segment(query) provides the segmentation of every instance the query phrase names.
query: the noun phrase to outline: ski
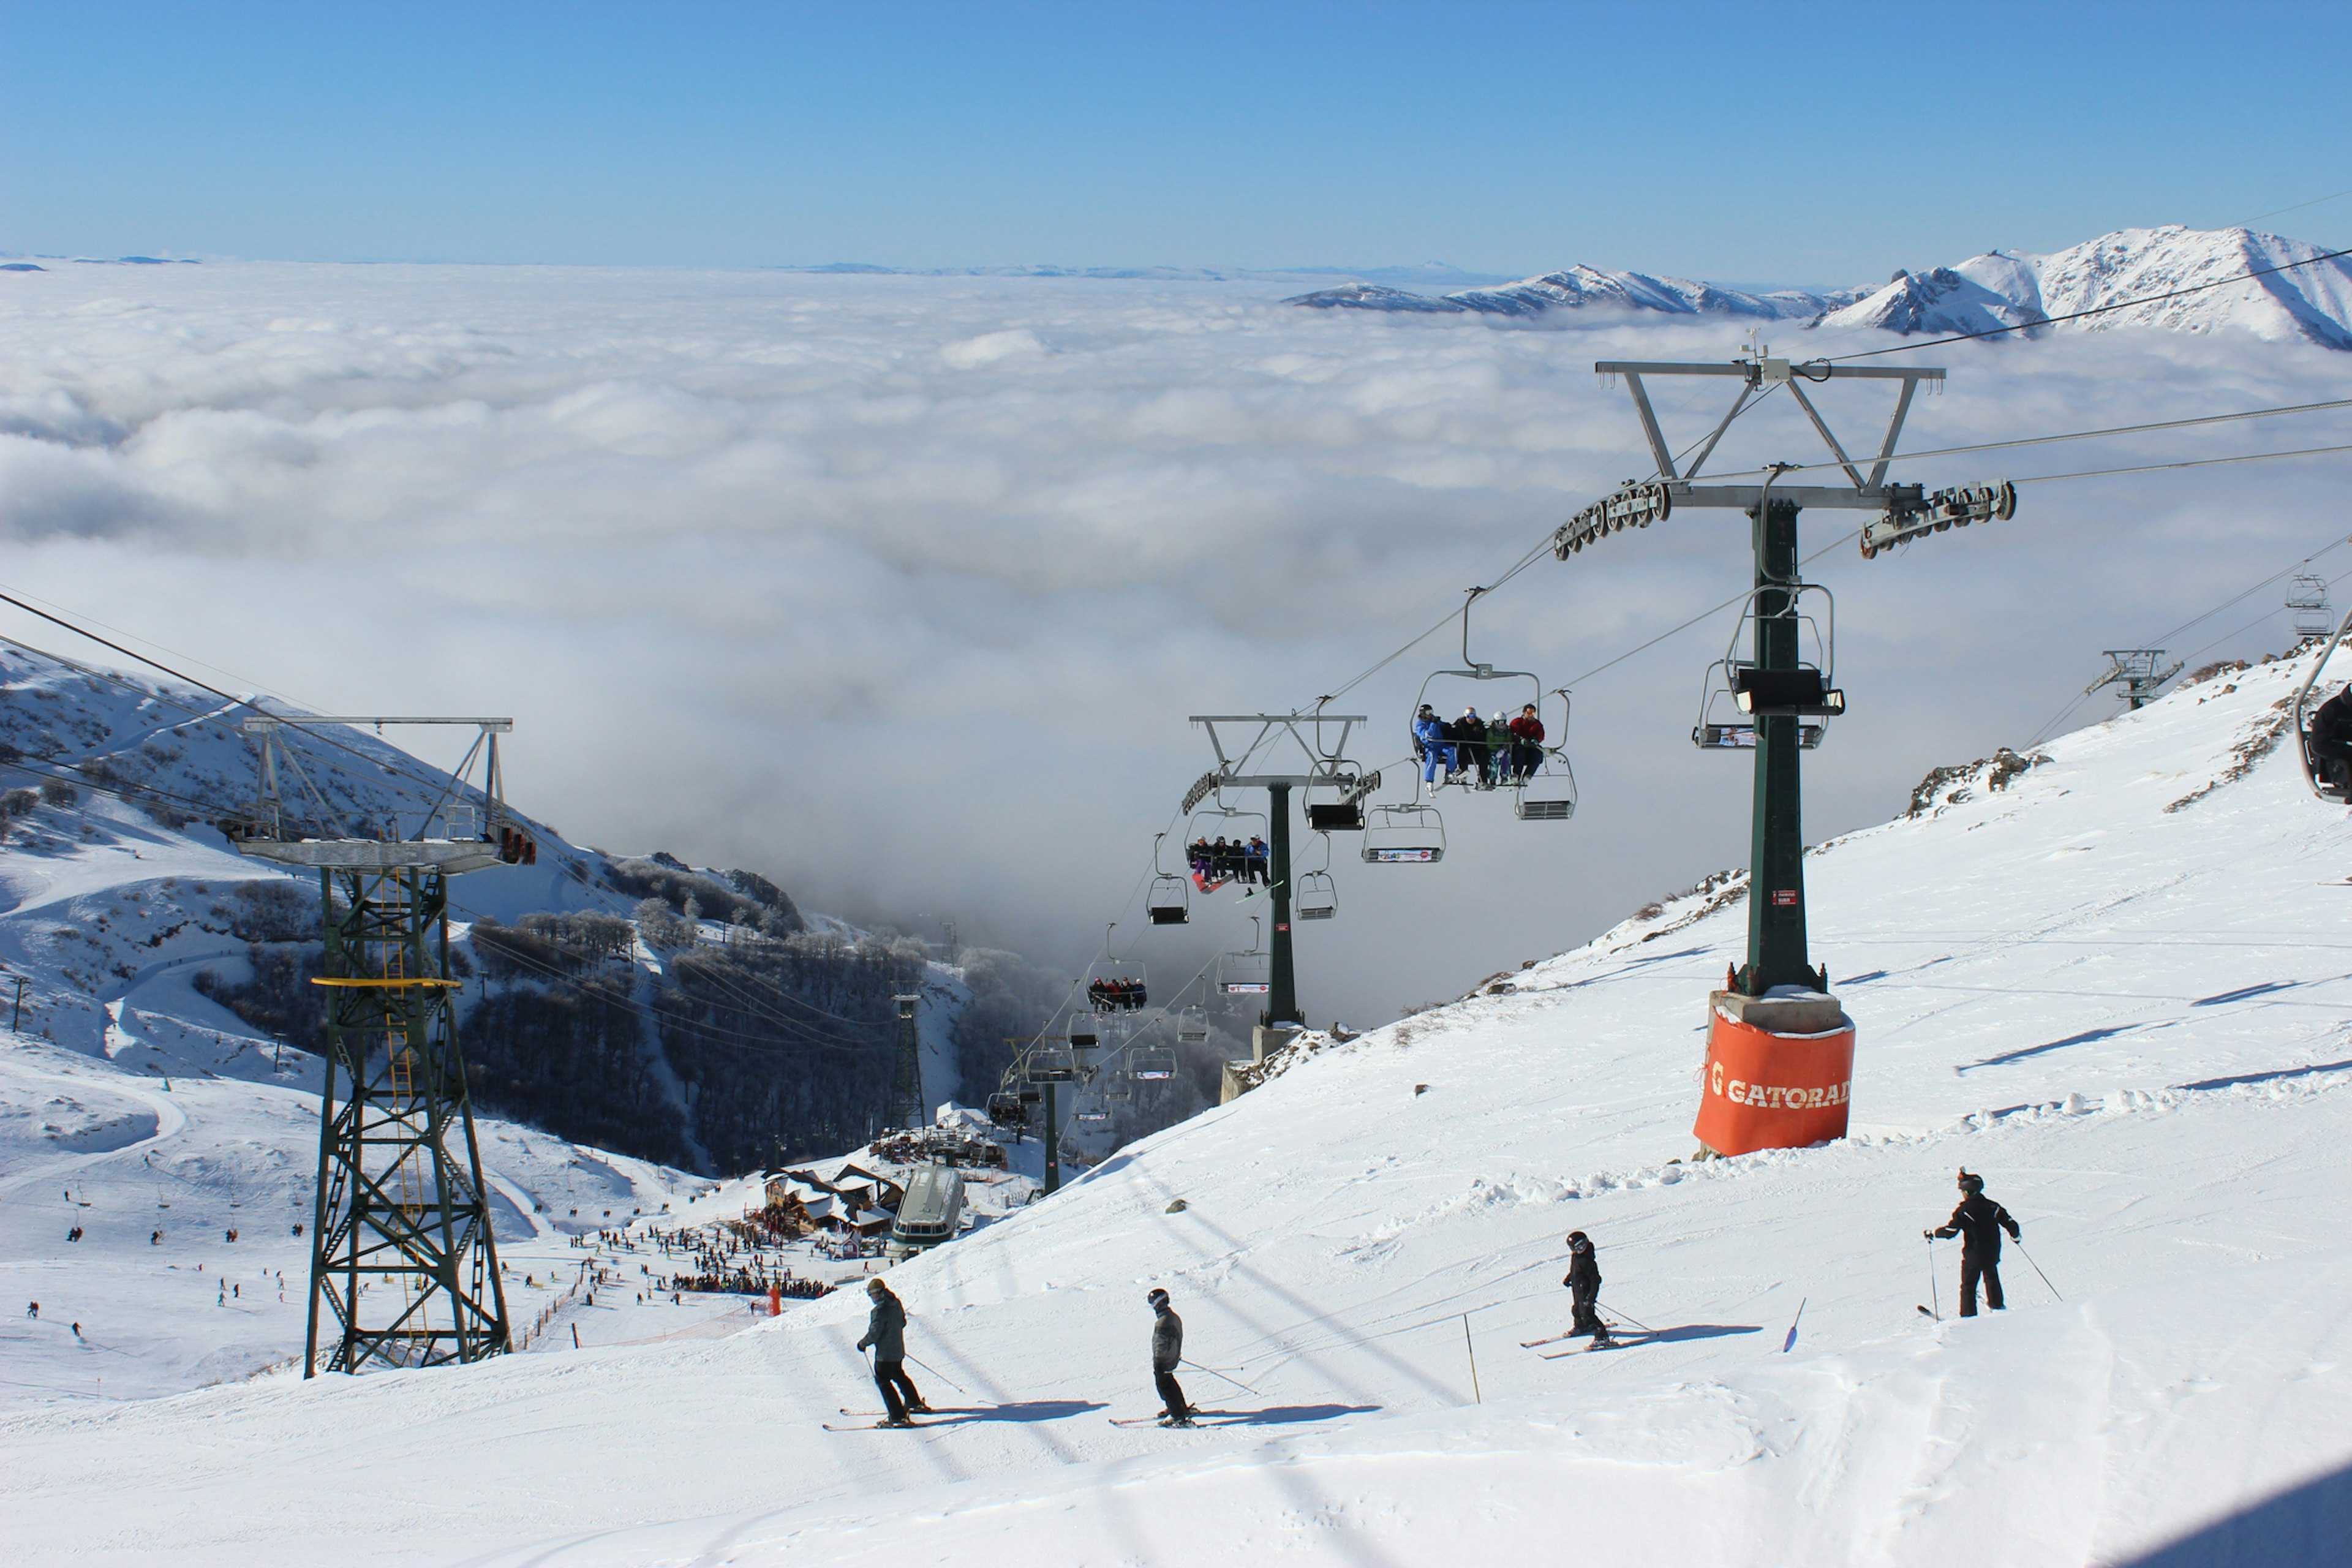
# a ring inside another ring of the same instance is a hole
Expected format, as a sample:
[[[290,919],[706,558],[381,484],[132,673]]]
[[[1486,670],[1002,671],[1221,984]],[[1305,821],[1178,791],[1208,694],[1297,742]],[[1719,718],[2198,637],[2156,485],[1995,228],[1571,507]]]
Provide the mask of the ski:
[[[905,1427],[892,1427],[886,1422],[876,1422],[855,1426],[845,1426],[827,1423],[821,1424],[824,1430],[830,1432],[852,1432],[893,1429],[919,1429],[932,1424],[921,1422],[908,1422]]]
[[[980,1407],[927,1407],[909,1415],[929,1415],[982,1414]],[[840,1407],[838,1413],[845,1415],[877,1419],[883,1419],[887,1412]]]
[[[1581,1348],[1551,1352],[1539,1357],[1545,1360],[1563,1359],[1567,1357],[1626,1347],[1633,1341],[1613,1339],[1595,1342]]]
[[[1148,1416],[1130,1418],[1108,1417],[1111,1425],[1121,1426],[1136,1426],[1159,1424],[1164,1417],[1161,1414]],[[1221,1410],[1205,1410],[1196,1409],[1183,1425],[1188,1426],[1197,1425],[1197,1418],[1203,1416],[1232,1416],[1244,1414]]]
[[[1572,1337],[1572,1331],[1528,1342],[1519,1342],[1522,1348],[1536,1348]]]

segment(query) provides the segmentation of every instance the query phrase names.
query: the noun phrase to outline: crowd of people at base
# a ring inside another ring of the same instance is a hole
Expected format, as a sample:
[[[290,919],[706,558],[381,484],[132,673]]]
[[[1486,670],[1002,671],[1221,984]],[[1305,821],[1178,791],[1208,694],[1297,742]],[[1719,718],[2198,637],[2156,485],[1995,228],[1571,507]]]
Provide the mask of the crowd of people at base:
[[[1545,730],[1534,703],[1526,704],[1517,717],[1506,721],[1500,713],[1483,719],[1473,706],[1466,706],[1461,717],[1449,722],[1439,716],[1431,704],[1422,704],[1412,724],[1414,755],[1422,761],[1424,784],[1450,784],[1482,789],[1521,784],[1542,766]]]
[[[657,1279],[656,1288],[677,1292],[694,1292],[762,1295],[774,1288],[784,1300],[815,1300],[831,1293],[836,1287],[813,1279],[758,1277],[745,1270],[732,1273],[673,1276],[664,1281]]]
[[[1188,858],[1194,882],[1205,891],[1226,881],[1263,885],[1269,881],[1271,847],[1261,837],[1255,835],[1246,840],[1219,837],[1213,841],[1204,837],[1189,846]]]
[[[1141,980],[1097,979],[1088,983],[1087,994],[1096,1010],[1105,1012],[1141,1011],[1147,1005],[1147,989]]]

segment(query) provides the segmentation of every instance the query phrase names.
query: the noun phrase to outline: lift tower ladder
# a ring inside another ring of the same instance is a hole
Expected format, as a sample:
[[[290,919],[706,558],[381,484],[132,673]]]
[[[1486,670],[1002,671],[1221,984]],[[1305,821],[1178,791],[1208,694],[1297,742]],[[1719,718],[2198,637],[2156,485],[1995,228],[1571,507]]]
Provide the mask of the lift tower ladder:
[[[1192,715],[1190,722],[1205,730],[1218,764],[1196,781],[1181,805],[1188,816],[1200,803],[1226,789],[1265,788],[1269,796],[1269,879],[1273,910],[1269,1002],[1260,1019],[1261,1027],[1294,1026],[1304,1022],[1297,1003],[1293,952],[1290,791],[1313,786],[1334,786],[1344,795],[1378,787],[1378,774],[1367,774],[1345,754],[1353,728],[1367,721],[1364,716],[1327,715],[1318,710],[1284,714]]]
[[[511,720],[259,716],[243,722],[258,751],[260,797],[225,827],[240,854],[320,875],[326,1045],[304,1374],[475,1362],[513,1348],[453,999],[462,983],[449,974],[447,879],[454,875],[536,857],[527,833],[505,810],[497,738],[511,731]],[[370,835],[343,821],[309,777],[287,736],[306,727],[455,724],[479,731],[453,780],[404,836],[396,817]],[[478,759],[486,764],[480,786],[464,782]]]

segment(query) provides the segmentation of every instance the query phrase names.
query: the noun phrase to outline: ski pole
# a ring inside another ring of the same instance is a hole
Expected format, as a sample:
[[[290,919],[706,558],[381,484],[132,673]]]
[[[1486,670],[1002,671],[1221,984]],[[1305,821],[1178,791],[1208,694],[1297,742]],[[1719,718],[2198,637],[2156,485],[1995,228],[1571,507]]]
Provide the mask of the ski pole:
[[[1214,1369],[1186,1359],[1181,1363],[1197,1370],[1214,1375],[1258,1397],[1265,1397],[1260,1392]]]
[[[1933,1237],[1930,1233],[1926,1238],[1929,1250],[1930,1279],[1931,1282],[1931,1303],[1934,1309],[1931,1312],[1931,1317],[1936,1321],[1940,1321],[1939,1300],[1936,1280],[1936,1271],[1933,1258]]]
[[[1471,1336],[1468,1313],[1465,1312],[1462,1318],[1465,1332],[1465,1344],[1474,1387],[1474,1403],[1484,1404],[1475,1366],[1475,1351]]]
[[[1614,1312],[1638,1330],[1645,1333],[1655,1333],[1659,1331],[1616,1310],[1608,1307],[1606,1303],[1601,1302],[1596,1298],[1595,1304],[1596,1310]]]
[[[1796,1341],[1802,1312],[1809,1298],[1801,1298],[1801,1304],[1789,1330],[1783,1344],[1783,1354],[1791,1351]]]
[[[969,1395],[969,1392],[951,1379],[912,1356],[908,1354],[908,1359],[961,1394]]]
[[[2015,1242],[2021,1256],[2025,1256],[2030,1266],[2035,1267],[2037,1275],[2041,1277],[2047,1287],[2051,1289],[2054,1298],[2063,1303],[2063,1299],[2039,1267],[2022,1247],[2021,1240]]]

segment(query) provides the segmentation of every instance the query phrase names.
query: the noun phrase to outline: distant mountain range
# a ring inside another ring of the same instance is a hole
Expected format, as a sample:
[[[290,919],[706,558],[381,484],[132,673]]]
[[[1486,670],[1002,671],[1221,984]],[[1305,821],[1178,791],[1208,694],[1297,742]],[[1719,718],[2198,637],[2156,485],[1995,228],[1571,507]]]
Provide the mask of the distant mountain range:
[[[2316,245],[2240,227],[2208,231],[2170,226],[2121,230],[2050,255],[1998,250],[1925,272],[1899,271],[1885,285],[1819,292],[1793,289],[1756,292],[1681,279],[1580,266],[1499,286],[1430,295],[1365,280],[1305,294],[1286,302],[1308,308],[1531,317],[1587,309],[1792,321],[1809,327],[1874,329],[1904,334],[1952,334],[2017,326],[2035,332],[2054,317],[2302,262],[2326,254]],[[2048,330],[2099,330],[2135,325],[2200,333],[2227,327],[2273,340],[2302,340],[2352,352],[2352,258],[2339,257],[2224,287],[2112,311]]]
[[[1412,266],[1364,268],[1336,266],[1311,266],[1265,269],[1139,266],[1070,267],[1043,264],[907,268],[861,262],[837,262],[820,265],[779,267],[774,270],[821,275],[876,275],[879,276],[1063,278],[1171,281],[1286,281],[1343,278],[1389,285],[1412,284],[1426,288],[1463,287],[1507,282],[1505,275],[1474,272],[1439,260]]]

